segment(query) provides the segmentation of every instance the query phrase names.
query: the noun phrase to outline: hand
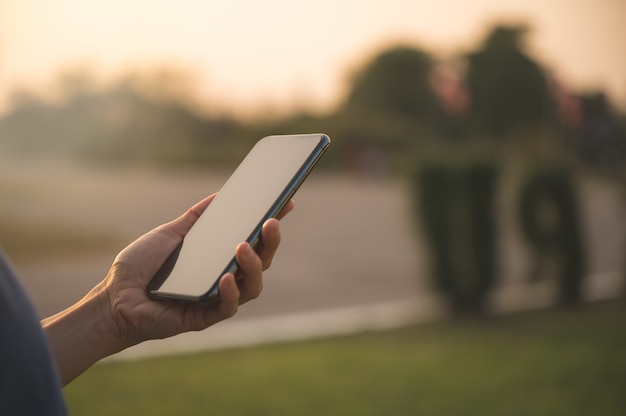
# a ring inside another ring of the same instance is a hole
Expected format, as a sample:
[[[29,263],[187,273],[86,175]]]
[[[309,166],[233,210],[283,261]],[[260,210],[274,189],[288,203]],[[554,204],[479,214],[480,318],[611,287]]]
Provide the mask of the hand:
[[[42,326],[46,333],[64,386],[83,372],[98,360],[148,339],[163,338],[187,331],[203,329],[235,314],[238,306],[258,296],[262,289],[262,272],[269,267],[280,242],[279,226],[277,219],[270,219],[263,225],[261,240],[254,250],[246,243],[241,243],[234,252],[239,266],[237,280],[233,274],[226,274],[220,281],[220,301],[209,305],[201,305],[152,300],[147,295],[145,286],[216,195],[212,195],[194,206],[179,218],[144,235],[125,248],[116,258],[105,279],[78,302],[65,310],[42,321]],[[278,217],[281,218],[294,208],[293,202],[289,202]]]
[[[263,225],[261,240],[254,251],[248,243],[242,243],[237,246],[235,253],[239,268],[236,276],[230,273],[225,275],[220,282],[220,300],[214,304],[204,305],[152,300],[146,295],[146,286],[166,258],[172,252],[215,196],[212,195],[194,206],[179,218],[146,234],[131,244],[117,256],[104,282],[104,290],[107,295],[111,317],[112,330],[125,347],[150,339],[168,337],[182,332],[201,330],[235,314],[239,305],[259,296],[262,289],[262,272],[269,267],[280,242],[279,226],[277,219],[270,219]],[[280,214],[281,219],[294,207],[291,201]]]

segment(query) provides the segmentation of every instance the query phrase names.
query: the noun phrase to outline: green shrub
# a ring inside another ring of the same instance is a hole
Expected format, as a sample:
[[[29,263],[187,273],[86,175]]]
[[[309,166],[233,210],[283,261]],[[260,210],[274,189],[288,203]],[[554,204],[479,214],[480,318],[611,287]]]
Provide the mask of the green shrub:
[[[519,216],[522,234],[534,252],[535,262],[531,277],[536,279],[545,274],[545,268],[550,264],[556,264],[560,303],[573,304],[581,301],[581,288],[585,272],[585,255],[581,228],[579,218],[577,193],[569,173],[565,170],[553,167],[539,170],[531,176],[522,188],[519,201]]]
[[[496,169],[491,163],[474,164],[464,169],[440,165],[427,167],[417,172],[415,185],[418,191],[419,218],[424,228],[432,249],[432,261],[434,282],[437,289],[448,297],[455,311],[460,312],[483,312],[486,299],[495,281],[497,271],[495,250],[497,231],[494,203],[496,176]]]

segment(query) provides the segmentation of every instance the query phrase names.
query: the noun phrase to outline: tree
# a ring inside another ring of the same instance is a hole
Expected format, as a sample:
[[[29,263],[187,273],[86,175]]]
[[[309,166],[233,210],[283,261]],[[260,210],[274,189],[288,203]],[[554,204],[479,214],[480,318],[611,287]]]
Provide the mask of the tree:
[[[547,80],[541,67],[524,53],[521,45],[522,37],[528,30],[523,27],[507,27],[499,26],[491,31],[480,50],[468,56],[468,68],[466,76],[472,99],[471,115],[474,125],[480,132],[500,139],[521,128],[536,128],[545,123],[550,104]]]
[[[363,112],[370,112],[426,120],[433,115],[438,105],[437,100],[429,85],[429,78],[432,64],[429,55],[415,48],[400,46],[384,52],[377,57],[356,76],[353,87],[346,104],[347,109],[353,109]]]

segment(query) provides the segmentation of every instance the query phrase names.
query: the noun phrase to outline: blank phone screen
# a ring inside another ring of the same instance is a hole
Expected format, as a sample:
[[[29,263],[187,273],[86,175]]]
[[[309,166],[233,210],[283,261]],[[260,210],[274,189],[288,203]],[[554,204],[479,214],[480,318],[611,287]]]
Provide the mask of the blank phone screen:
[[[157,291],[163,293],[194,297],[201,296],[207,292],[226,270],[233,260],[236,247],[241,242],[250,240],[277,203],[282,204],[281,198],[290,197],[299,184],[298,177],[306,176],[305,170],[327,137],[322,134],[293,136],[269,136],[259,141],[244,159],[185,237],[175,263],[168,276]]]

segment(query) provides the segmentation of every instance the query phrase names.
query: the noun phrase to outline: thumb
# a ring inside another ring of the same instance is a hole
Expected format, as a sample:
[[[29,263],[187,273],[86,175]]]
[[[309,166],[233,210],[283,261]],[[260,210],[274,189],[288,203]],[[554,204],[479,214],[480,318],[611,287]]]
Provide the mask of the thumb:
[[[163,227],[176,234],[181,238],[185,236],[190,229],[214,198],[216,197],[217,193],[215,193],[200,201],[190,208],[183,214],[176,219],[162,226]]]

